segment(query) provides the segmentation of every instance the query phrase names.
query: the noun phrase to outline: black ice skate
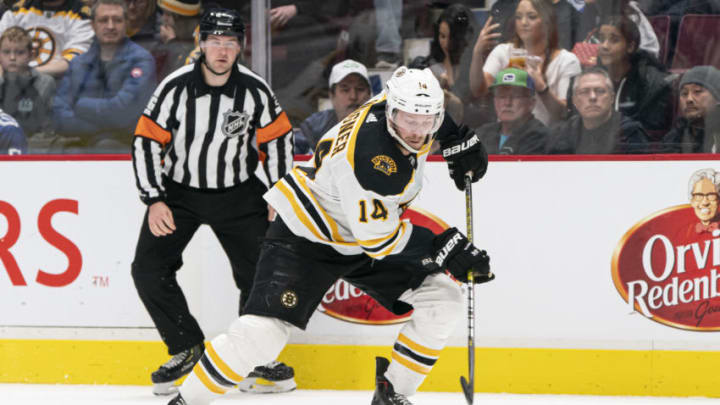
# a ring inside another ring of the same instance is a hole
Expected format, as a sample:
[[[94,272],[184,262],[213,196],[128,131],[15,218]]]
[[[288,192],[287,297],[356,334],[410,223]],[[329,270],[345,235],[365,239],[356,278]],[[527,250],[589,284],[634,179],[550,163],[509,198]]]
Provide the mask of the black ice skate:
[[[180,393],[177,396],[170,400],[170,402],[166,405],[187,405],[187,404]]]
[[[178,391],[174,385],[175,381],[179,379],[190,372],[202,355],[205,348],[201,343],[191,348],[183,351],[175,355],[167,362],[160,366],[158,370],[152,373],[151,377],[153,384],[153,393],[156,395],[168,395]],[[178,403],[184,405],[184,401]]]
[[[384,375],[389,365],[389,361],[385,358],[381,357],[376,357],[376,388],[371,405],[413,405],[406,396],[395,392],[392,384]]]
[[[237,386],[241,391],[249,393],[275,393],[288,392],[294,390],[297,386],[294,377],[294,372],[293,368],[283,363],[274,361],[264,366],[258,366]]]

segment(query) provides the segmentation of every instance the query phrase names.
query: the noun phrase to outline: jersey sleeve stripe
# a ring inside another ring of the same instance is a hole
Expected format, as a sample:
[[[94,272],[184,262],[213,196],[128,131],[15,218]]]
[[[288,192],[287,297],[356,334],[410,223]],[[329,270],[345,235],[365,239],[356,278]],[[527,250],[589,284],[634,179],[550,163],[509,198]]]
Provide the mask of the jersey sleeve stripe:
[[[403,239],[403,237],[407,229],[407,223],[403,221],[401,227],[401,232],[399,233],[400,237],[396,238],[394,242],[388,248],[381,252],[372,254],[368,253],[369,257],[377,258],[379,259],[388,255],[392,253],[398,245]]]
[[[358,240],[358,244],[364,247],[370,248],[376,245],[381,244],[386,247],[397,235],[399,230],[404,226],[402,221],[400,222],[397,227],[394,233],[388,235],[380,238],[365,240]],[[376,249],[383,248],[381,246]]]
[[[346,156],[350,165],[353,170],[355,169],[355,147],[357,138],[357,134],[372,106],[385,100],[385,95],[377,100],[371,103],[366,103],[364,106],[365,109],[362,113],[360,117],[356,119],[355,124],[355,128],[353,128],[352,132],[348,141]]]
[[[332,241],[332,235],[315,207],[307,196],[300,188],[295,181],[292,176],[288,176],[283,179],[292,189],[307,213],[308,213],[313,221],[328,241]]]
[[[385,238],[372,240],[373,241],[358,241],[358,244],[367,252],[375,253],[381,251],[396,240],[401,230],[405,225],[402,221],[393,233],[385,240]],[[381,245],[373,247],[370,247],[374,245],[383,241]],[[375,241],[377,243],[371,243]]]
[[[273,122],[262,128],[257,128],[257,140],[258,144],[266,143],[287,134],[292,130],[292,126],[284,110]]]
[[[83,50],[76,48],[71,48],[64,50],[61,54],[63,58],[67,59],[68,61],[73,59],[76,56],[84,52]]]
[[[288,188],[285,183],[285,179],[276,182],[275,186],[285,197],[292,207],[297,217],[302,223],[317,239],[322,240],[326,239],[320,234],[320,232],[314,225],[308,217],[300,208],[292,192]]]
[[[162,145],[167,145],[170,141],[172,136],[170,132],[164,129],[151,119],[145,115],[142,115],[139,120],[135,131],[135,135],[155,140]]]
[[[340,235],[337,223],[333,220],[331,216],[324,210],[317,200],[314,195],[308,187],[305,178],[304,174],[296,167],[293,171],[294,176],[307,195],[311,198],[313,202],[315,207],[317,207],[325,219],[325,223],[329,224],[334,241],[347,243]]]

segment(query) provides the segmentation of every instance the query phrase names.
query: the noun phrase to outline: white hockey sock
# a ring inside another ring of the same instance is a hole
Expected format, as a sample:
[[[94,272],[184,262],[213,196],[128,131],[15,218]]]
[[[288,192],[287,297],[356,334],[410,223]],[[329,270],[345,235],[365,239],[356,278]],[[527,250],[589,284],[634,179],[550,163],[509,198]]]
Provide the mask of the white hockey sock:
[[[462,315],[463,303],[462,292],[458,284],[444,274],[437,274],[432,276],[428,276],[420,287],[413,291],[406,292],[399,299],[414,306],[414,311],[409,322],[402,328],[393,348],[392,361],[385,375],[393,385],[396,392],[407,396],[413,395],[430,372],[447,340],[454,330],[457,322]]]
[[[258,365],[266,364],[276,358],[286,343],[289,335],[290,325],[283,321],[273,318],[251,315],[243,315],[232,323],[227,333],[219,335],[208,344],[202,358],[196,365],[191,373],[180,388],[180,392],[188,405],[207,405],[215,398],[233,388],[239,383]]]

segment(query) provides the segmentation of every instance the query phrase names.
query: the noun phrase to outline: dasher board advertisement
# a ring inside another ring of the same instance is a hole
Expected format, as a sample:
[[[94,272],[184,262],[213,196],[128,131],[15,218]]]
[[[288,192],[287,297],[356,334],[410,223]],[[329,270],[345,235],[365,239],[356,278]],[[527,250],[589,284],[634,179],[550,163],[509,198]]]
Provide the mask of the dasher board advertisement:
[[[693,192],[688,182],[701,169],[720,170],[720,162],[709,160],[680,160],[676,157],[632,160],[492,160],[486,177],[474,185],[475,245],[488,251],[496,281],[476,287],[477,342],[484,347],[530,347],[712,350],[719,347],[720,307],[717,296],[720,276],[720,230],[714,229],[717,201],[704,189]],[[135,291],[129,270],[145,208],[137,197],[130,161],[84,161],[0,161],[0,177],[4,186],[0,206],[0,326],[110,327],[149,328],[153,326]],[[225,255],[210,230],[201,228],[183,255],[184,268],[177,274],[191,308],[208,337],[223,331],[237,314],[238,296]],[[406,319],[387,319],[355,288],[342,282],[331,289],[305,332],[295,331],[290,342],[371,344],[393,338]],[[444,161],[429,161],[422,192],[412,206],[426,218],[465,230],[464,194],[450,181]],[[450,345],[465,345],[466,325],[460,321]]]

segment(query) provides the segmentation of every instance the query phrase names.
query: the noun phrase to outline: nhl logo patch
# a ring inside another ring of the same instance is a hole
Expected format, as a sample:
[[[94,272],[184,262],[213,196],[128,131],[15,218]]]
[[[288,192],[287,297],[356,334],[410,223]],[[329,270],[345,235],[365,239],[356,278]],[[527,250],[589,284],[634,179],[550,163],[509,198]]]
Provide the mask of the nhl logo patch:
[[[224,119],[221,128],[222,133],[227,137],[233,138],[246,133],[248,129],[250,121],[250,115],[244,112],[232,111],[230,110],[223,113]]]
[[[379,155],[372,158],[371,160],[374,169],[380,171],[386,175],[389,176],[397,172],[397,168],[396,164],[393,159],[388,156],[384,155]]]
[[[289,290],[285,290],[281,295],[280,299],[283,306],[287,308],[293,308],[297,306],[298,302],[298,298],[297,294],[293,291]]]

